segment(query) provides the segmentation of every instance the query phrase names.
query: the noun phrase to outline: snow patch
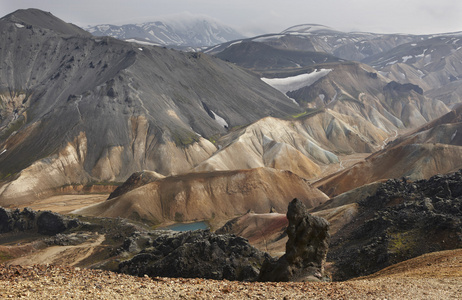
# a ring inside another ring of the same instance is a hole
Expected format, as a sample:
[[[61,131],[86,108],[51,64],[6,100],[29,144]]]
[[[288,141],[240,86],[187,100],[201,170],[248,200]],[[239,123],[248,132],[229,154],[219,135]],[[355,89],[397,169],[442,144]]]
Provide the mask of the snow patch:
[[[457,129],[452,136],[451,139],[451,143],[455,137],[457,133]],[[5,151],[6,151],[6,150],[5,149]],[[0,153],[0,155],[1,155],[1,154]]]
[[[314,72],[290,77],[282,78],[261,78],[261,80],[280,91],[285,94],[290,91],[294,91],[314,84],[318,80],[325,76],[333,70],[331,69],[323,69],[319,70],[315,70]]]
[[[8,149],[4,149],[1,153],[0,151],[0,155],[4,154],[7,150]]]
[[[432,63],[432,55],[430,54],[426,55],[425,54],[424,60],[425,66],[430,65],[428,64]]]
[[[403,56],[402,58],[403,62],[404,63],[408,62],[406,61],[413,58],[413,56],[411,55],[407,56]]]
[[[143,51],[143,48],[137,48],[141,51]]]
[[[397,63],[399,61],[397,60],[389,62],[385,65],[392,65]]]
[[[143,45],[147,45],[157,46],[161,45],[156,43],[150,42],[142,41],[134,39],[127,39],[124,41],[132,43],[137,43]]]
[[[216,46],[215,46],[212,48],[205,51],[204,53],[208,53],[212,51],[221,46],[222,45],[218,45]]]
[[[298,106],[300,106],[298,102],[294,99],[289,97],[286,98],[288,98],[295,104]]]
[[[103,31],[107,31],[110,27],[110,25],[100,25],[96,27],[99,29],[97,30]]]
[[[252,39],[252,41],[259,42],[263,42],[269,40],[275,39],[279,39],[285,36],[286,35],[272,35],[268,36],[259,37]]]
[[[234,42],[230,44],[225,48],[228,48],[234,45],[242,43],[242,40]]]
[[[424,71],[423,73],[419,68],[417,71],[417,72],[420,78],[423,78],[425,75]]]
[[[319,98],[322,99],[320,100],[324,102],[325,96],[324,94],[319,94]]]
[[[422,54],[420,54],[415,56],[416,58],[420,58],[425,56],[425,52],[429,49],[424,49]]]
[[[25,26],[21,24],[17,23],[15,23],[16,27],[19,28],[24,28]]]
[[[217,123],[225,128],[228,128],[228,123],[221,117],[211,110],[210,110],[214,116],[215,119]]]

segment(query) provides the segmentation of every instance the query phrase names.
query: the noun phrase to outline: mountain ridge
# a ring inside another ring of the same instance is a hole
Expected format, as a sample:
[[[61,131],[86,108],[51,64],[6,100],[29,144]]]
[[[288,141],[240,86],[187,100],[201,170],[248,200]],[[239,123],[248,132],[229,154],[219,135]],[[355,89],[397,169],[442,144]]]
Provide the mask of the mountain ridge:
[[[96,36],[109,36],[120,39],[143,43],[151,43],[164,46],[199,47],[210,46],[229,41],[243,38],[243,36],[232,28],[222,24],[215,20],[199,17],[190,16],[184,19],[180,16],[176,19],[169,19],[146,22],[135,24],[116,25],[104,24],[86,27],[85,30]]]

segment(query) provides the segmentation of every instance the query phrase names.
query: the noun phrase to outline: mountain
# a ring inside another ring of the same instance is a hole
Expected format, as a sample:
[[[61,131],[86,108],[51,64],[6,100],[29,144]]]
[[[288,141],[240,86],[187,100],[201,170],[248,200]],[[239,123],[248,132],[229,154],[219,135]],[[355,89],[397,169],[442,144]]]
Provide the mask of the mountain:
[[[265,74],[271,77],[282,77],[275,72],[275,68],[301,71],[308,66],[311,56],[313,65],[321,62],[322,56],[331,55],[340,59],[365,63],[374,68],[387,81],[395,81],[401,84],[413,84],[419,86],[426,97],[443,101],[447,105],[451,107],[460,101],[459,93],[462,77],[461,57],[462,53],[462,32],[427,35],[393,34],[382,34],[358,32],[342,32],[320,25],[312,24],[296,25],[278,34],[270,34],[226,43],[209,48],[205,52],[259,72],[261,75]],[[332,61],[332,57],[325,57],[326,61]],[[268,73],[273,70],[273,74]]]
[[[266,44],[257,42],[244,40],[233,43],[221,52],[216,54],[217,57],[223,60],[232,62],[240,66],[251,70],[258,73],[268,72],[274,70],[280,71],[282,69],[298,69],[302,67],[315,65],[321,63],[338,62],[340,59],[326,53],[297,50],[279,49]]]
[[[220,150],[193,169],[197,171],[228,170],[260,167],[264,166],[287,170],[307,179],[319,177],[322,173],[321,167],[330,164],[339,162],[339,155],[350,154],[360,152],[372,152],[380,147],[387,134],[383,131],[364,121],[347,117],[331,111],[321,111],[295,120],[280,120],[269,117],[260,120],[240,130],[225,136],[220,140],[222,146]]]
[[[375,126],[389,133],[397,132],[407,128],[414,128],[432,120],[448,112],[450,108],[459,98],[440,101],[440,97],[427,93],[430,84],[432,88],[440,87],[450,81],[434,79],[450,77],[456,80],[458,61],[446,64],[445,71],[453,67],[453,74],[441,71],[436,66],[429,70],[428,82],[409,82],[400,77],[390,76],[379,68],[375,70],[376,65],[370,62],[376,57],[383,57],[384,61],[391,61],[386,54],[408,46],[421,43],[438,47],[440,42],[447,46],[443,52],[453,53],[453,59],[457,60],[457,40],[448,37],[449,45],[429,36],[397,35],[387,35],[360,33],[344,33],[319,25],[298,25],[281,33],[236,41],[212,47],[205,53],[212,53],[217,57],[249,69],[261,76],[264,81],[282,92],[299,104],[303,108],[309,111],[328,108],[345,115],[352,116],[358,115]],[[375,43],[371,53],[362,55],[361,60],[370,64],[344,60],[351,59],[368,44]],[[456,97],[457,86],[454,86],[450,95]],[[349,54],[345,52],[351,43],[355,44]],[[340,53],[335,51],[344,47],[344,51]],[[303,47],[298,44],[304,40]],[[422,88],[419,84],[424,84]]]
[[[161,21],[148,22],[137,24],[129,24],[118,26],[117,25],[103,24],[84,28],[89,32],[95,36],[108,36],[123,40],[127,40],[142,43],[149,43],[166,46],[199,47],[217,45],[229,41],[243,38],[243,36],[232,28],[211,19],[189,16],[179,16],[174,19],[172,18]]]
[[[363,61],[371,65],[387,78],[404,83],[408,83],[417,85],[422,88],[424,94],[428,97],[441,100],[450,107],[460,102],[460,97],[458,92],[462,87],[462,66],[461,62],[462,56],[462,32],[458,32],[432,36],[427,39],[401,45],[387,52],[369,57]]]
[[[442,86],[459,79],[461,71],[460,60],[462,41],[462,32],[456,33],[430,36],[424,39],[404,44],[382,53],[371,56],[362,61],[372,66],[390,79],[395,80],[406,81],[421,86],[425,91],[438,86]]]
[[[388,51],[400,45],[430,38],[430,35],[387,34],[382,34],[363,32],[343,32],[322,25],[314,24],[302,24],[288,28],[280,33],[268,34],[263,35],[246,39],[244,41],[252,41],[269,45],[277,49],[306,51],[326,53],[345,60],[361,61],[370,56]],[[234,41],[211,47],[205,53],[217,54],[227,48]]]
[[[383,149],[369,156],[365,160],[337,173],[324,178],[314,184],[331,197],[332,197],[361,186],[380,180],[405,177],[410,180],[426,179],[435,174],[444,174],[462,168],[460,157],[462,155],[461,118],[462,107],[460,105],[453,110],[441,117],[391,142]]]
[[[115,198],[72,212],[78,214],[103,217],[123,217],[158,224],[170,221],[187,222],[198,220],[228,219],[252,210],[258,213],[268,212],[273,208],[282,212],[287,211],[287,206],[293,197],[298,197],[308,207],[313,207],[327,201],[328,197],[318,190],[314,188],[304,179],[288,171],[283,171],[270,168],[255,168],[248,170],[241,170],[197,173],[191,173],[163,178],[134,189]]]
[[[257,76],[216,58],[200,53],[187,53],[150,46],[141,46],[106,37],[95,37],[42,11],[30,9],[17,11],[0,19],[0,57],[4,64],[0,69],[1,115],[0,123],[0,177],[4,184],[0,189],[0,198],[6,202],[13,198],[29,201],[60,186],[125,180],[130,174],[145,169],[155,171],[163,175],[176,174],[187,171],[214,153],[218,149],[208,138],[224,134],[234,127],[248,124],[269,115],[282,117],[299,113],[300,107],[263,82]]]

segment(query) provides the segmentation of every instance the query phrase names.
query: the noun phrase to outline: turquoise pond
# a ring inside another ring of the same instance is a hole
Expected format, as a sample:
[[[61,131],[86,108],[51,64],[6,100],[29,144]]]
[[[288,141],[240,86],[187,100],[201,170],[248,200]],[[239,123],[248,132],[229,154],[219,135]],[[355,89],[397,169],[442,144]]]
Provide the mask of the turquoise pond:
[[[167,227],[165,228],[175,231],[192,231],[197,230],[208,229],[209,227],[207,223],[202,221],[201,222],[185,223],[177,223]]]

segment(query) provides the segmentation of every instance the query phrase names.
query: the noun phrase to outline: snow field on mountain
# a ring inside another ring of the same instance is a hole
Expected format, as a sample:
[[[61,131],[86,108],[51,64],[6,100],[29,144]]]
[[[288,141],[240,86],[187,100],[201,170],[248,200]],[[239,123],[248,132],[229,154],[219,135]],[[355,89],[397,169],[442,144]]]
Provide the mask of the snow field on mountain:
[[[285,94],[285,93],[303,88],[303,87],[310,86],[318,80],[330,73],[333,69],[320,69],[315,71],[311,73],[304,74],[283,78],[261,78],[261,80],[280,91]]]

